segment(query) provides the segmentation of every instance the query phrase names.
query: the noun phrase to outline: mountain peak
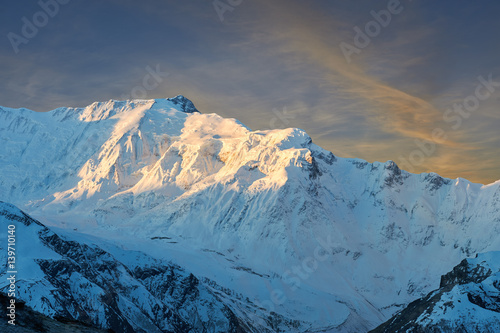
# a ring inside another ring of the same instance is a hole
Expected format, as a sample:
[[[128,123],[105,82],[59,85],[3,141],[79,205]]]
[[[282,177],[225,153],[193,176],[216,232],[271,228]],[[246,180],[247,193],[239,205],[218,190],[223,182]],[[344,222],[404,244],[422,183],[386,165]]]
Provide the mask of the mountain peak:
[[[145,100],[140,99],[136,99],[124,101],[117,101],[113,100],[113,102],[123,103],[138,104],[153,102],[153,106],[161,107],[166,108],[171,108],[173,104],[177,110],[186,113],[191,113],[200,112],[195,106],[193,102],[184,96],[182,95],[178,95],[172,98],[161,98]]]
[[[192,101],[182,95],[177,95],[176,97],[172,98],[167,98],[166,100],[171,102],[175,105],[178,105],[181,111],[188,113],[200,112],[194,105]],[[160,101],[164,101],[164,99],[157,99],[156,98],[155,103],[157,103]]]
[[[107,101],[101,102],[96,101],[89,105],[83,108],[74,108],[64,107],[58,108],[49,112],[55,116],[59,116],[65,119],[76,117],[81,121],[96,121],[116,117],[122,115],[128,115],[153,109],[162,110],[169,110],[174,109],[181,112],[190,114],[193,113],[199,113],[192,101],[181,95],[178,95],[172,98],[147,99],[116,100],[112,99]]]

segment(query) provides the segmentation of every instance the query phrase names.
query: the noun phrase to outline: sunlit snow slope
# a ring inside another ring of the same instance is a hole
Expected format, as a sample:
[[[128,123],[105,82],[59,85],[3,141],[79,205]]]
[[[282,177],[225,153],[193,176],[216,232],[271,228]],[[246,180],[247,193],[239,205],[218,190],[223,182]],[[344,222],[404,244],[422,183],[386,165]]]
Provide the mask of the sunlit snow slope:
[[[401,170],[392,162],[370,164],[362,160],[340,158],[314,144],[306,133],[299,129],[252,131],[236,120],[198,112],[192,103],[181,95],[171,99],[97,102],[85,108],[61,108],[46,113],[0,108],[0,200],[13,203],[44,223],[75,233],[90,234],[161,259],[168,259],[231,290],[239,292],[263,309],[300,322],[293,331],[363,331],[377,326],[411,301],[439,287],[439,277],[463,259],[481,251],[500,250],[500,182],[488,185],[474,184],[463,179],[449,180],[432,173],[416,175]]]

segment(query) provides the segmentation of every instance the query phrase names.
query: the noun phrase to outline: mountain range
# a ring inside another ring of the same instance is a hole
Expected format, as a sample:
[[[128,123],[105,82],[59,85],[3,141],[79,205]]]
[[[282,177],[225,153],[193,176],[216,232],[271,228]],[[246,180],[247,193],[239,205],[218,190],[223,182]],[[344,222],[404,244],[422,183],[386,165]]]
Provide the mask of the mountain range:
[[[434,173],[414,174],[403,171],[393,161],[369,163],[360,159],[342,158],[320,147],[301,129],[252,130],[236,120],[199,112],[189,99],[181,96],[167,99],[96,102],[84,108],[59,108],[45,113],[0,107],[0,238],[7,239],[7,225],[15,224],[18,231],[18,298],[33,311],[50,318],[63,318],[118,332],[364,332],[374,329],[380,332],[415,331],[499,331],[499,285],[498,281],[500,240],[500,181],[485,186],[462,179],[446,179]],[[1,263],[6,266],[6,243],[1,241]],[[4,293],[9,286],[2,275],[0,289]]]

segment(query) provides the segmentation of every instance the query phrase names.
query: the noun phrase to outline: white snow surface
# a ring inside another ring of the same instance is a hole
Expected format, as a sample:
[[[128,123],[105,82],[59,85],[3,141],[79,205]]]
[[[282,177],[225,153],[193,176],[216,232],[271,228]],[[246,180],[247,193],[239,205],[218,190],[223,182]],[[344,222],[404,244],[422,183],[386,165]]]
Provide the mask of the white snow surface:
[[[314,144],[306,133],[299,129],[253,131],[234,119],[227,119],[214,114],[182,111],[183,96],[168,99],[96,102],[86,108],[60,108],[43,114],[23,109],[0,108],[0,200],[13,203],[54,230],[94,242],[111,243],[125,250],[140,251],[158,259],[170,260],[200,276],[205,276],[219,285],[242,294],[269,311],[305,322],[297,331],[359,332],[374,328],[411,301],[437,288],[440,275],[450,271],[458,262],[479,252],[500,250],[500,182],[487,185],[475,184],[463,179],[450,180],[433,173],[413,174],[400,170],[393,161],[371,163],[358,159],[340,158]]]

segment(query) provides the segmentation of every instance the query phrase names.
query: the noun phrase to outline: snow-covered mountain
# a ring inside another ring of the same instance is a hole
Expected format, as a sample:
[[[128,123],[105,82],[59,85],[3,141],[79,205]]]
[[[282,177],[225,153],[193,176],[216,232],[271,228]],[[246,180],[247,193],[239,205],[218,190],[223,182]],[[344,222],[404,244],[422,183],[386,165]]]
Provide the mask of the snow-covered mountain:
[[[127,251],[138,251],[156,260],[172,262],[201,280],[205,279],[231,294],[237,294],[246,301],[231,309],[238,318],[248,318],[252,304],[274,319],[265,321],[259,313],[253,320],[268,330],[353,332],[366,331],[379,325],[412,301],[439,287],[439,277],[452,269],[458,262],[479,252],[500,250],[500,182],[487,185],[475,184],[463,179],[449,180],[432,173],[416,175],[400,170],[394,162],[370,164],[362,160],[340,158],[314,144],[306,133],[299,129],[252,131],[236,120],[223,118],[215,114],[202,114],[183,95],[170,99],[97,102],[85,108],[60,108],[43,114],[21,109],[0,108],[0,200],[11,202],[56,231],[78,239],[90,239],[108,252],[107,243]]]
[[[33,310],[52,316],[72,319],[102,328],[109,328],[116,332],[191,332],[264,332],[265,328],[246,323],[231,310],[232,305],[229,299],[238,296],[226,294],[211,281],[201,281],[192,274],[173,264],[159,261],[139,252],[113,248],[110,253],[92,243],[84,242],[67,237],[62,237],[13,206],[0,201],[0,220],[3,227],[1,234],[2,239],[7,239],[7,225],[13,226],[10,230],[15,230],[18,258],[17,262],[18,272],[15,283],[18,291],[17,297],[29,305]],[[7,263],[7,248],[2,245],[0,255],[1,263]],[[2,265],[2,272],[8,271],[6,265]],[[3,291],[6,295],[10,290],[6,287]],[[254,312],[259,310],[254,306]]]

